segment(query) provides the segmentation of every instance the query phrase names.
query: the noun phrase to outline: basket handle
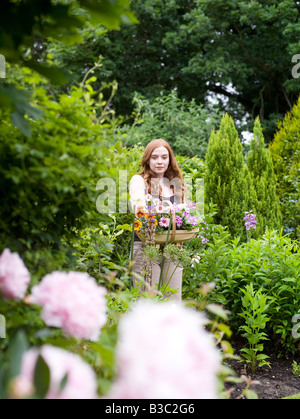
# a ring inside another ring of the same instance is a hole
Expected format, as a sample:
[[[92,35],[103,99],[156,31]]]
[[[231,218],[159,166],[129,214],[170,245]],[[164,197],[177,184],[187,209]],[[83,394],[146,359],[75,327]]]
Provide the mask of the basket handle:
[[[172,228],[171,237],[170,241],[171,243],[175,241],[176,229],[175,216],[176,215],[172,214]]]

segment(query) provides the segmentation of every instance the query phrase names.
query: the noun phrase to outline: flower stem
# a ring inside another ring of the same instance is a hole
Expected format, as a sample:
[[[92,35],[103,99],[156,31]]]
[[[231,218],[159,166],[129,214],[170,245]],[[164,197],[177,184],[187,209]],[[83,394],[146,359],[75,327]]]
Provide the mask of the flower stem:
[[[167,284],[165,285],[168,286],[169,285],[170,281],[174,274],[176,270],[180,264],[178,263],[172,273],[172,274],[169,279]]]
[[[171,262],[171,260],[169,260],[169,262],[166,274],[164,279],[163,282],[167,279],[170,266]]]
[[[165,259],[165,256],[163,256],[160,275],[159,281],[159,285],[158,289],[160,289],[162,284],[162,276]],[[165,246],[167,246],[169,238],[171,225],[171,218],[169,223],[167,237],[166,239]]]
[[[133,261],[133,249],[134,235],[135,219],[136,210],[136,206],[134,204],[133,220],[132,228],[131,239],[131,261]]]

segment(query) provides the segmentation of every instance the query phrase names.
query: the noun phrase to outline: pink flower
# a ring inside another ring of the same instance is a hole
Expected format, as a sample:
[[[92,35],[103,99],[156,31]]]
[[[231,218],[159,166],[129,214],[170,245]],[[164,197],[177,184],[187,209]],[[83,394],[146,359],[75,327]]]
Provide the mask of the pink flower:
[[[179,303],[173,303],[167,302],[161,303],[145,300],[137,303],[131,312],[124,314],[119,323],[119,341],[117,347],[117,361],[118,375],[107,398],[125,399],[129,398],[140,399],[184,399],[203,398],[214,399],[218,397],[216,375],[221,365],[219,353],[214,344],[212,336],[204,328],[204,317],[198,312]]]
[[[246,212],[245,211],[246,216],[242,219],[245,221],[246,220],[245,224],[246,230],[250,230],[252,228],[256,229],[257,220],[256,219],[256,214],[251,214],[252,211],[248,212],[250,213]]]
[[[30,282],[30,274],[23,261],[17,253],[11,253],[9,249],[4,249],[0,257],[0,294],[3,298],[10,299],[21,299],[25,296],[28,286]]]
[[[67,334],[79,339],[88,339],[94,341],[98,340],[100,332],[106,321],[106,301],[105,296],[106,292],[105,288],[98,286],[93,278],[84,273],[78,272],[62,272],[56,271],[45,276],[40,283],[32,289],[33,303],[43,306],[42,318],[47,325],[60,328]]]
[[[159,225],[163,227],[168,227],[170,222],[170,219],[165,217],[162,217],[159,222]]]
[[[16,379],[22,383],[22,388],[32,389],[35,365],[40,354],[50,369],[50,383],[48,392],[45,398],[48,399],[97,399],[97,382],[95,374],[90,365],[83,361],[81,357],[72,353],[66,351],[60,348],[49,345],[45,345],[38,349],[32,348],[23,355],[20,376]],[[60,390],[60,385],[67,373],[67,381],[63,390]]]
[[[191,201],[187,203],[187,208],[192,209],[192,210],[196,209],[196,203]]]
[[[156,206],[160,205],[161,203],[161,201],[157,198],[153,200],[153,204]]]
[[[182,223],[182,218],[180,216],[176,216],[175,218],[175,222],[176,222],[178,228],[180,228],[181,227],[183,222]]]
[[[159,205],[155,207],[155,211],[158,213],[163,213],[164,212],[164,208],[162,204]]]

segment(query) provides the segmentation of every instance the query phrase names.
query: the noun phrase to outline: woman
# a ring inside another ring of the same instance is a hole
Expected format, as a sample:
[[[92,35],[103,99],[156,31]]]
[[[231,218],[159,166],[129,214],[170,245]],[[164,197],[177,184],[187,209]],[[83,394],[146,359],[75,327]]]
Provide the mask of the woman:
[[[140,207],[146,207],[146,195],[150,194],[153,199],[158,198],[162,201],[164,206],[170,205],[170,202],[178,204],[185,203],[186,189],[183,183],[183,178],[171,147],[168,142],[162,139],[157,139],[150,142],[145,149],[141,164],[143,170],[138,174],[133,176],[130,182],[129,187],[130,201],[132,209]],[[181,301],[182,283],[182,267],[178,267],[173,275],[172,274],[176,265],[171,261],[166,258],[164,264],[162,276],[166,284],[171,276],[172,277],[169,283],[170,288],[178,290],[175,294],[171,294],[170,298]],[[135,286],[137,280],[134,274],[142,274],[142,252],[146,244],[141,241],[135,232],[134,238],[133,253],[133,285]],[[158,283],[161,271],[161,267],[162,263],[152,265],[152,286]],[[166,278],[167,268],[168,270],[168,275]],[[170,267],[168,268],[170,262]]]

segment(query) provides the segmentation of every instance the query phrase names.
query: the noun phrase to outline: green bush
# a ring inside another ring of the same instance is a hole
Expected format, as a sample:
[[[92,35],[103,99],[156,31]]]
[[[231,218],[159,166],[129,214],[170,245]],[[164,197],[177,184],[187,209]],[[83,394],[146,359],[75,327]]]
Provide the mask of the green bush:
[[[69,265],[72,258],[71,240],[78,236],[80,230],[96,219],[96,184],[99,176],[110,176],[110,168],[103,162],[104,150],[102,133],[104,129],[97,119],[95,108],[94,92],[88,81],[85,87],[79,88],[73,87],[68,94],[62,94],[56,100],[52,97],[51,92],[45,85],[45,80],[28,69],[17,68],[11,68],[11,82],[25,89],[30,88],[32,92],[32,103],[44,112],[40,121],[27,118],[32,130],[31,138],[26,137],[11,123],[9,111],[1,107],[0,114],[2,125],[0,135],[0,187],[4,193],[1,202],[0,241],[2,250],[6,247],[18,252],[25,260],[33,273],[38,272],[39,276],[56,268]]]
[[[299,138],[300,132],[300,97],[298,101],[292,109],[285,117],[283,123],[278,123],[278,130],[275,135],[273,142],[269,146],[273,161],[275,173],[277,177],[277,192],[279,196],[285,232],[290,234],[291,239],[300,238],[300,182],[299,178],[300,164],[300,142]]]
[[[157,97],[151,102],[136,93],[134,100],[136,104],[135,115],[135,120],[133,124],[124,126],[116,131],[116,138],[121,139],[124,146],[132,146],[140,142],[145,147],[152,139],[162,138],[169,142],[175,154],[184,155],[190,157],[197,156],[203,159],[206,153],[209,137],[212,130],[216,127],[220,120],[220,115],[218,110],[214,108],[210,109],[204,108],[203,105],[197,105],[194,101],[188,102],[184,99],[179,99],[176,92],[172,92],[168,95],[162,95]]]
[[[211,239],[200,254],[201,258],[193,277],[190,281],[194,283],[194,293],[190,293],[190,297],[201,299],[196,291],[202,283],[215,282],[215,287],[211,295],[213,302],[224,305],[231,312],[230,325],[236,331],[242,326],[241,319],[238,315],[242,310],[243,289],[249,284],[253,285],[254,292],[259,290],[272,299],[266,315],[271,318],[266,327],[266,331],[270,340],[270,344],[279,354],[295,354],[298,349],[299,343],[292,335],[293,324],[292,319],[294,315],[300,313],[299,303],[300,269],[300,260],[299,256],[300,250],[299,242],[282,235],[282,230],[279,235],[274,231],[267,231],[261,239],[257,240],[253,239],[246,243],[240,244],[238,239],[230,240],[229,234],[222,228],[217,232],[217,226],[211,235]]]
[[[280,206],[279,199],[276,193],[276,177],[274,173],[273,164],[270,152],[265,146],[263,133],[259,118],[258,116],[254,124],[254,137],[250,144],[250,151],[247,157],[247,166],[249,170],[257,197],[256,217],[257,223],[256,229],[252,234],[252,238],[258,238],[262,236],[266,229],[279,231],[282,225],[282,216],[280,210]]]
[[[242,240],[246,240],[246,235],[243,220],[244,213],[252,210],[255,214],[257,206],[257,199],[252,180],[248,169],[244,162],[242,151],[242,146],[233,119],[227,114],[223,116],[220,126],[220,129],[216,132],[212,132],[210,139],[206,156],[205,185],[205,205],[212,203],[216,205],[217,213],[214,217],[214,223],[227,227],[232,237],[240,236]]]

